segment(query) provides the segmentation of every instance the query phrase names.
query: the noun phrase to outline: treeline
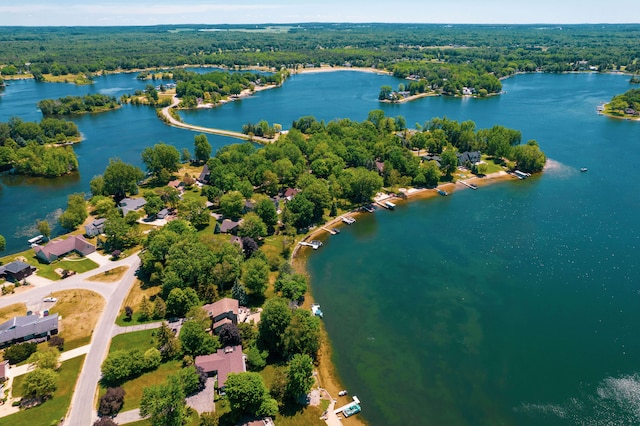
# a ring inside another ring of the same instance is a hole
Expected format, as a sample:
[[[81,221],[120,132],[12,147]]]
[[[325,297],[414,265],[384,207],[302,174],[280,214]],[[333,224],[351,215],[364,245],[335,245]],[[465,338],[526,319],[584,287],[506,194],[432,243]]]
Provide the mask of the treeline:
[[[173,76],[176,82],[176,96],[181,99],[181,107],[187,108],[196,106],[199,100],[208,103],[215,103],[220,101],[223,97],[240,95],[245,90],[252,90],[258,85],[281,84],[286,75],[286,72],[279,72],[272,74],[243,73],[237,72],[233,73],[227,72],[214,72],[203,74],[196,73],[191,71],[177,69],[173,71]]]
[[[80,134],[74,122],[52,118],[45,118],[40,123],[32,122],[25,122],[16,117],[12,117],[7,123],[0,123],[0,170],[5,170],[13,168],[15,173],[33,176],[56,177],[69,173],[78,169],[78,161],[72,148],[68,146],[62,147],[50,146],[54,143],[59,143],[71,140],[77,140]]]
[[[57,99],[47,99],[40,101],[37,105],[44,116],[81,114],[91,112],[98,112],[118,108],[120,104],[115,97],[101,94],[91,94],[83,96],[69,96]]]
[[[205,32],[206,26],[105,27],[47,27],[31,28],[3,27],[0,31],[0,63],[5,64],[6,73],[32,72],[37,77],[42,74],[93,73],[104,70],[108,71],[181,66],[185,64],[202,65],[250,66],[291,67],[315,64],[370,66],[390,69],[397,62],[431,60],[451,64],[477,63],[498,77],[521,71],[561,72],[594,69],[599,71],[623,69],[631,73],[639,70],[640,47],[636,44],[640,31],[639,25],[570,25],[542,27],[533,25],[495,26],[489,25],[371,24],[367,25],[343,24],[299,24],[282,31],[257,30],[244,31],[244,26],[216,26],[225,31]]]
[[[606,110],[609,113],[620,116],[629,115],[640,115],[640,89],[631,89],[623,94],[615,95],[607,105]]]

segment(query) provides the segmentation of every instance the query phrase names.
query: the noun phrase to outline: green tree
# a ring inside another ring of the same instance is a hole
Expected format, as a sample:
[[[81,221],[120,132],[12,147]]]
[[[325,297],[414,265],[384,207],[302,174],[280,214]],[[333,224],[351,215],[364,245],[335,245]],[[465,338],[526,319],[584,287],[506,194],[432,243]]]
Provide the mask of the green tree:
[[[151,147],[145,148],[142,153],[142,160],[149,172],[157,178],[163,177],[162,181],[168,182],[167,176],[170,178],[170,174],[178,171],[180,166],[180,153],[174,146],[162,143],[158,143]],[[163,171],[170,173],[166,176],[160,176]]]
[[[295,354],[290,361],[287,370],[287,383],[285,393],[289,398],[291,400],[295,401],[301,396],[307,395],[311,389],[314,383],[313,372],[313,361],[311,357],[305,354]]]
[[[253,295],[260,297],[264,297],[264,293],[268,286],[269,274],[269,267],[266,261],[258,257],[252,257],[245,262],[243,266],[243,272],[242,277],[244,285],[251,291]]]
[[[282,296],[291,300],[298,300],[306,293],[308,285],[306,277],[302,274],[296,274],[280,274],[274,285],[276,291],[281,292]]]
[[[458,165],[458,160],[454,146],[448,146],[442,153],[440,156],[441,169],[443,173],[450,177],[456,169]]]
[[[223,215],[230,218],[238,218],[242,213],[244,205],[244,196],[238,191],[230,191],[220,197],[220,208]]]
[[[197,229],[203,229],[209,225],[211,218],[209,211],[206,207],[205,203],[200,199],[188,198],[180,202],[178,210],[180,218],[189,222]]]
[[[195,135],[194,142],[194,149],[195,159],[203,164],[209,160],[212,150],[211,146],[208,141],[208,140],[205,134]]]
[[[147,321],[151,318],[153,309],[151,304],[148,299],[144,295],[143,298],[139,307],[138,310],[139,313],[138,316],[139,321]]]
[[[180,158],[183,163],[188,163],[191,159],[191,155],[188,149],[187,148],[183,148],[181,151],[181,158]]]
[[[41,221],[39,220],[35,222],[39,233],[48,239],[50,237],[51,233],[51,229],[48,221],[47,220],[43,220]]]
[[[164,208],[164,202],[158,194],[152,192],[148,192],[143,195],[147,203],[144,206],[144,211],[149,217],[153,217]]]
[[[198,296],[194,289],[188,287],[184,289],[179,288],[175,288],[171,290],[166,300],[167,314],[170,317],[176,317],[183,318],[192,307],[200,305],[200,301]]]
[[[38,351],[32,354],[28,359],[28,363],[33,364],[38,368],[50,369],[54,371],[58,369],[59,365],[59,359],[60,353],[58,349],[54,347],[50,347],[43,350]]]
[[[213,353],[220,347],[219,342],[217,337],[212,336],[206,332],[204,327],[200,322],[191,320],[184,323],[179,334],[179,339],[184,353],[192,356],[205,355]]]
[[[261,347],[269,351],[270,355],[278,357],[283,357],[286,350],[284,342],[285,331],[291,322],[292,314],[286,300],[279,298],[268,299],[264,306],[261,315],[261,320],[259,324],[259,342]]]
[[[277,212],[274,203],[270,199],[266,198],[261,198],[256,204],[254,211],[260,218],[266,226],[268,234],[272,234],[274,231],[277,224],[278,218]]]
[[[516,162],[517,168],[522,171],[531,173],[540,171],[543,169],[546,162],[546,156],[539,148],[538,144],[535,140],[531,140],[527,142],[527,144],[518,146],[513,149],[513,157]]]
[[[4,236],[2,235],[0,235],[0,251],[4,251],[6,248],[6,240]]]
[[[68,230],[72,230],[81,225],[88,216],[88,213],[85,200],[83,194],[79,193],[68,195],[68,201],[67,208],[59,218],[59,222],[62,227]]]
[[[57,383],[58,375],[54,370],[47,368],[37,368],[25,376],[23,387],[24,385],[24,396],[29,397],[36,398],[40,400],[45,400],[51,397],[57,388]]]
[[[225,383],[225,391],[232,411],[239,417],[243,415],[260,416],[264,414],[264,404],[272,404],[268,391],[262,378],[258,373],[250,372],[244,372],[240,373],[230,373]],[[277,411],[277,402],[276,404],[276,413]]]
[[[105,223],[104,228],[104,233],[106,237],[104,244],[105,248],[108,252],[115,250],[123,250],[127,248],[132,247],[139,243],[141,236],[139,229],[134,225],[129,225],[125,219],[118,216],[109,218]]]
[[[256,241],[263,237],[267,236],[267,226],[257,214],[253,212],[249,212],[244,216],[243,221],[239,228],[238,235],[242,237],[249,237]]]
[[[110,159],[109,164],[106,168],[103,176],[104,182],[104,191],[109,195],[113,195],[118,200],[125,198],[129,194],[137,193],[137,182],[144,178],[144,173],[137,167],[123,162],[119,159]]]
[[[367,170],[364,168],[358,168],[354,169],[346,169],[340,179],[341,184],[345,194],[346,198],[355,203],[359,204],[369,202],[378,190],[382,188],[383,182],[382,178],[376,172]]]
[[[310,311],[302,309],[297,309],[293,311],[290,323],[286,327],[283,338],[285,349],[288,354],[294,354],[299,353],[308,355],[316,360],[320,344],[320,321],[318,317],[312,315]]]
[[[168,377],[165,383],[148,387],[144,389],[140,405],[140,414],[143,416],[149,416],[152,426],[185,426],[189,420],[188,411],[185,400],[185,395],[181,381],[179,377],[174,375]]]
[[[158,330],[155,337],[156,339],[156,347],[160,352],[164,360],[168,360],[173,359],[179,355],[180,351],[180,343],[175,335],[166,322],[163,322],[162,326]]]
[[[385,85],[381,87],[378,97],[379,100],[387,100],[391,97],[390,96],[393,91],[392,87],[388,85]]]

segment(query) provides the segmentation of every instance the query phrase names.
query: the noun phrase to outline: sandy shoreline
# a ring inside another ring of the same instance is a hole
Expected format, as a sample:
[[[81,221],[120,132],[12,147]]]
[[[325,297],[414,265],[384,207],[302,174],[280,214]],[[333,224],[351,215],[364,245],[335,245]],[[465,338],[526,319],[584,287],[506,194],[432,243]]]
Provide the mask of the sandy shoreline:
[[[334,67],[328,66],[321,66],[323,67],[305,68],[289,69],[292,74],[301,74],[320,73],[340,71],[350,71],[370,73],[378,74],[383,75],[392,75],[392,73],[388,71],[378,69],[371,67],[357,67],[335,66]]]

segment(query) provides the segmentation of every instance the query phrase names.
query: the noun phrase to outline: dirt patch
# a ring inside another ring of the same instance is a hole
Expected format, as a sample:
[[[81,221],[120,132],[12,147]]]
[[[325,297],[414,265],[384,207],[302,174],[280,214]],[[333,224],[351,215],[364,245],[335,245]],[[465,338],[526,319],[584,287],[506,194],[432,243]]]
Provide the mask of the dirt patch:
[[[130,268],[127,266],[121,266],[111,269],[99,274],[93,275],[85,280],[97,282],[111,283],[120,281],[126,272]]]
[[[131,307],[136,313],[144,297],[146,296],[147,300],[151,300],[155,295],[159,293],[161,289],[159,286],[143,288],[143,283],[136,279],[129,293],[125,299],[122,306],[123,308],[127,306]]]
[[[55,292],[51,295],[58,299],[56,303],[50,310],[51,313],[57,313],[63,318],[60,322],[60,334],[65,340],[65,350],[74,347],[73,342],[77,341],[79,346],[89,343],[93,331],[99,318],[103,311],[105,306],[105,301],[103,297],[96,293],[88,290],[72,290]]]
[[[0,309],[0,323],[2,323],[17,316],[22,316],[26,315],[27,309],[25,303],[17,303],[5,307]]]

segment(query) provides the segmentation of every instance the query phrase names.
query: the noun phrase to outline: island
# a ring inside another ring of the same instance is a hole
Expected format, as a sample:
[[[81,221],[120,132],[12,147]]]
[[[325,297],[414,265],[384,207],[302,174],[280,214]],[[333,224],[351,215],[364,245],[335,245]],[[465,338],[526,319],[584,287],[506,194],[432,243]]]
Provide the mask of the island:
[[[69,96],[55,100],[51,99],[45,99],[38,102],[37,106],[45,117],[60,115],[76,115],[88,113],[98,113],[118,109],[121,105],[114,97],[101,94],[92,94],[83,96]]]
[[[610,117],[634,120],[640,120],[640,89],[631,89],[624,93],[625,94],[615,95],[610,102],[604,105],[600,112],[605,115]]]

